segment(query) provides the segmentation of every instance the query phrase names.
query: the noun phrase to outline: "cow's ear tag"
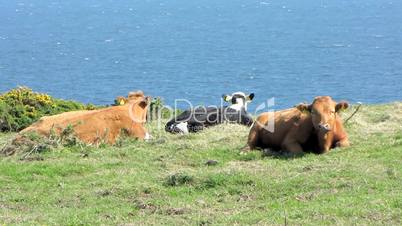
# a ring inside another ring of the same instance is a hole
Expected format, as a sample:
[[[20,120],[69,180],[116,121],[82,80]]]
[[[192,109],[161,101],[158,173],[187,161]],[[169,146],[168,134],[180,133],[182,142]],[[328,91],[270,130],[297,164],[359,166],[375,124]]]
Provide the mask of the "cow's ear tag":
[[[117,97],[114,101],[115,106],[124,105],[127,103],[127,99],[124,97],[121,96]]]

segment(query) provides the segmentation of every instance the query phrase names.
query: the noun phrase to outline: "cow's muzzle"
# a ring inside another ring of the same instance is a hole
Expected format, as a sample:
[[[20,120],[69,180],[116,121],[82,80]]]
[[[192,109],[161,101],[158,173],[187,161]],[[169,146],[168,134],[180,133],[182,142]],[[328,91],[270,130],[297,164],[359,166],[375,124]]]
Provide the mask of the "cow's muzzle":
[[[324,132],[328,132],[331,131],[331,126],[327,123],[321,123],[318,125],[318,129]]]

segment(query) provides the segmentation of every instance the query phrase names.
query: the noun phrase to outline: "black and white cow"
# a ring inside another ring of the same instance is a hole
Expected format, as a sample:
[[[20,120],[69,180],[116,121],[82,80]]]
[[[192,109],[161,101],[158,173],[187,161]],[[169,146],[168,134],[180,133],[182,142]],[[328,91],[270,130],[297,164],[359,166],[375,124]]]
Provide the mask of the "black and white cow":
[[[247,113],[247,105],[254,98],[254,94],[247,95],[242,92],[237,92],[230,95],[223,95],[222,97],[224,101],[231,103],[230,106],[219,107],[215,106],[203,107],[202,106],[184,111],[183,113],[172,119],[166,124],[165,129],[168,132],[175,133],[179,133],[186,134],[190,132],[197,132],[207,127],[223,123],[224,122],[237,123],[245,125],[250,126],[252,125],[253,121],[252,117]]]

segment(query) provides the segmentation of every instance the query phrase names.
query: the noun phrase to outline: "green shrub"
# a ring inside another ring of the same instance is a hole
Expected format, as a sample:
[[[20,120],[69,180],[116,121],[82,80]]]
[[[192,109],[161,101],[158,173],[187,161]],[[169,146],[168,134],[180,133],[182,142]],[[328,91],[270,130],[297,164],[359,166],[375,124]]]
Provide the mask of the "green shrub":
[[[182,111],[182,110],[177,109],[175,110],[167,108],[167,107],[164,103],[163,99],[160,97],[156,97],[151,101],[149,109],[150,113],[150,117],[149,119],[150,121],[162,119],[169,119],[174,116],[174,112],[177,116],[178,115],[183,112]]]
[[[57,99],[46,94],[34,92],[30,89],[26,87],[19,87],[0,95],[0,132],[15,131],[20,131],[36,121],[43,116],[49,115],[53,115],[65,112],[77,110],[91,110],[97,108],[93,105],[87,105],[72,101]]]

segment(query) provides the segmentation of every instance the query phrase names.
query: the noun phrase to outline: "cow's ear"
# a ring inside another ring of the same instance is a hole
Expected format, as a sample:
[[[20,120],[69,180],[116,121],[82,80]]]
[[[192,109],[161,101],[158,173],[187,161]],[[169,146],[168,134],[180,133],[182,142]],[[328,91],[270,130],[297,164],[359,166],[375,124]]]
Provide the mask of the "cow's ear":
[[[233,96],[225,95],[226,94],[222,95],[223,100],[227,102],[231,101],[232,97]]]
[[[295,107],[302,112],[311,112],[311,110],[312,106],[308,104],[304,103],[300,103],[302,104],[299,104]]]
[[[247,101],[252,101],[255,95],[256,94],[253,93],[249,94],[248,98],[247,96]]]
[[[145,99],[139,102],[139,106],[144,109],[149,105],[152,99],[151,97],[147,96]]]
[[[148,103],[145,101],[140,101],[139,104],[140,107],[144,109],[148,106]]]
[[[348,102],[347,102],[344,101],[340,102],[336,105],[335,110],[337,112],[347,109],[349,106]]]

